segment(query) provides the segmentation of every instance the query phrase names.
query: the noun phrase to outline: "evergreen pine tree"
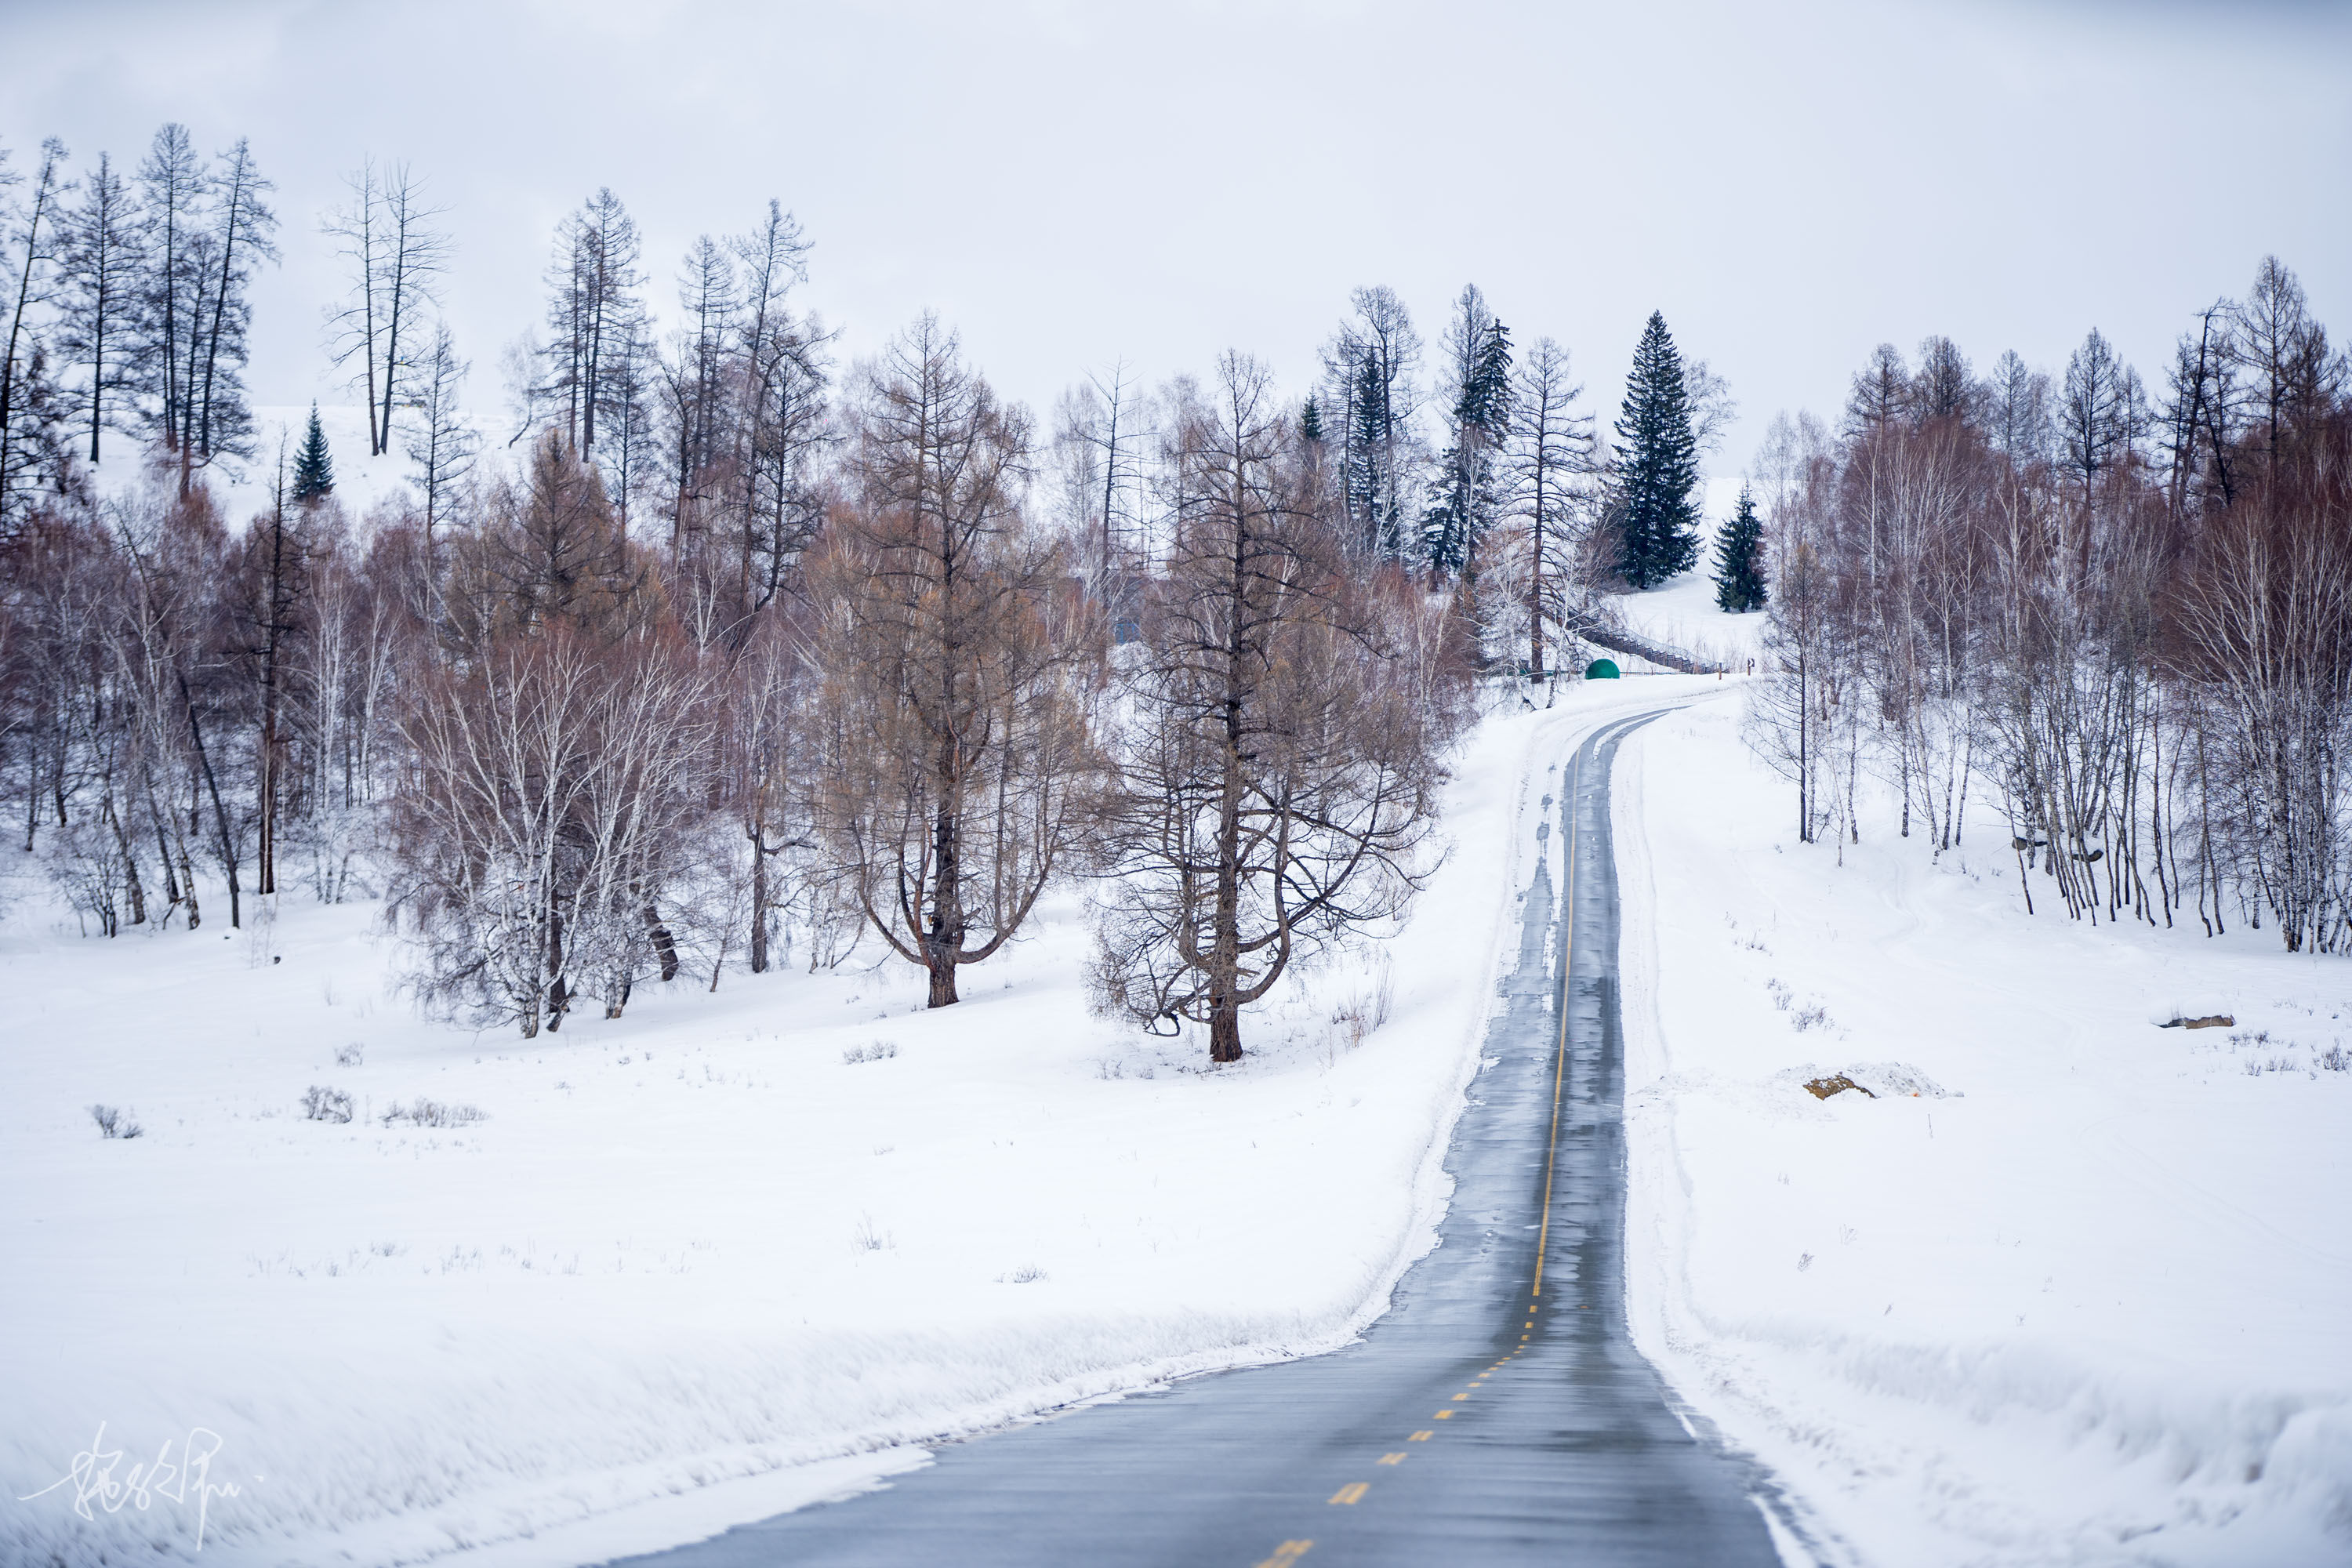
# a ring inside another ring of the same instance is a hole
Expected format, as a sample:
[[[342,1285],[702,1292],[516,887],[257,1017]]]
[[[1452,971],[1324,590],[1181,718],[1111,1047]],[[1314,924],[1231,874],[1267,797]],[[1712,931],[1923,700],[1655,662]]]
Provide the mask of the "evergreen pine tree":
[[[1486,313],[1475,289],[1465,291],[1466,324],[1456,330],[1466,345],[1454,412],[1454,439],[1442,458],[1441,495],[1423,516],[1423,550],[1434,572],[1448,574],[1466,573],[1472,565],[1479,539],[1495,521],[1502,508],[1498,457],[1510,426],[1512,352],[1507,326]]]
[[[1387,386],[1375,356],[1363,355],[1356,374],[1354,430],[1350,432],[1352,454],[1344,477],[1349,515],[1364,519],[1368,531],[1364,542],[1366,550],[1391,558],[1402,553],[1400,522],[1387,468],[1388,426]]]
[[[1325,428],[1319,405],[1315,396],[1309,394],[1303,406],[1300,423],[1300,435],[1306,441],[1319,443],[1325,438]]]
[[[1717,542],[1717,569],[1714,575],[1718,606],[1726,612],[1742,614],[1762,609],[1769,598],[1762,561],[1762,525],[1756,514],[1751,493],[1744,483],[1735,514]]]
[[[317,407],[314,402],[304,440],[296,457],[290,498],[299,504],[309,504],[330,495],[334,488],[331,454]]]
[[[1622,573],[1635,589],[1648,589],[1689,568],[1698,557],[1697,509],[1693,496],[1698,482],[1696,447],[1682,364],[1661,313],[1653,311],[1637,349],[1623,408],[1615,426],[1618,440],[1617,507],[1622,528]]]

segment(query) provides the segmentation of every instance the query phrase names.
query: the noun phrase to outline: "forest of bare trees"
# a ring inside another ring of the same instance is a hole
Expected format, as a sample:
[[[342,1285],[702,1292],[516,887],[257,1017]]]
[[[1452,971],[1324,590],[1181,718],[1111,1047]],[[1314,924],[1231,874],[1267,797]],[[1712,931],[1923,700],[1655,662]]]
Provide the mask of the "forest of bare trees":
[[[1024,932],[1055,888],[1086,893],[1098,1006],[1234,1060],[1245,1009],[1331,946],[1392,927],[1429,869],[1438,784],[1482,674],[1505,686],[1556,675],[1604,592],[1635,573],[1627,515],[1691,516],[1689,494],[1629,502],[1640,467],[1605,447],[1561,345],[1514,334],[1476,288],[1454,300],[1426,385],[1421,333],[1392,290],[1356,289],[1309,396],[1286,396],[1247,355],[1149,387],[1122,363],[1082,379],[1042,428],[928,315],[854,365],[800,298],[812,245],[779,202],[687,248],[664,310],[620,197],[598,189],[551,236],[544,321],[509,355],[510,415],[488,437],[441,302],[455,248],[422,177],[365,162],[313,231],[345,264],[320,349],[362,398],[367,451],[404,458],[406,481],[362,509],[339,498],[319,452],[264,449],[242,378],[256,278],[278,252],[269,184],[242,141],[212,156],[168,125],[130,177],[48,142],[5,186],[6,353],[0,395],[0,778],[15,842],[92,935],[245,927],[289,897],[382,900],[419,1001],[442,1015],[541,1032],[588,1005],[619,1016],[636,987],[876,955],[921,970],[934,1007]],[[2248,295],[2196,313],[2156,395],[2095,331],[2055,379],[2008,354],[1981,376],[1948,340],[1872,356],[1835,433],[1809,419],[1775,424],[1756,481],[1769,517],[1770,622],[1750,733],[1795,784],[1800,836],[1852,842],[1882,780],[1900,833],[1958,843],[1969,800],[2001,804],[2028,897],[2084,916],[2274,924],[2291,949],[2343,947],[2352,866],[2352,381],[2284,267],[2266,261]],[[1679,473],[1721,436],[1728,393],[1651,318],[1619,444],[1654,415],[1673,426]],[[230,479],[267,503],[226,515]]]
[[[1925,836],[1939,852],[1960,841],[1970,793],[2000,805],[2024,897],[2083,918],[2274,927],[2288,951],[2341,952],[2352,896],[2352,366],[2329,343],[2291,269],[2265,258],[2246,295],[2196,312],[2154,395],[2095,330],[2055,379],[2007,353],[1981,378],[1948,340],[1929,338],[1913,367],[1889,344],[1856,376],[1840,431],[1807,420],[1777,422],[1762,455],[1774,563],[1768,679],[1752,706],[1755,743],[1792,781],[1799,837],[1859,841],[1867,778],[1887,786],[1897,833]]]
[[[18,843],[93,936],[249,927],[287,897],[382,900],[415,994],[432,1012],[537,1035],[589,1005],[620,1016],[636,986],[880,953],[924,971],[932,1006],[956,1003],[959,973],[1015,942],[1053,888],[1093,889],[1100,1005],[1162,1033],[1200,1026],[1217,1061],[1242,1054],[1242,1013],[1305,956],[1393,922],[1425,874],[1444,760],[1490,643],[1542,649],[1539,606],[1562,588],[1597,465],[1561,351],[1544,344],[1526,374],[1532,420],[1515,422],[1507,338],[1469,289],[1448,385],[1454,479],[1429,479],[1415,431],[1417,337],[1392,293],[1363,290],[1341,352],[1359,388],[1379,382],[1377,455],[1242,356],[1149,390],[1122,366],[1086,379],[1045,431],[994,393],[948,327],[929,316],[845,371],[831,330],[796,302],[811,245],[776,202],[742,233],[697,239],[661,311],[628,209],[599,189],[552,236],[543,322],[508,359],[514,425],[487,437],[441,300],[456,252],[424,179],[401,163],[362,163],[314,232],[341,259],[346,293],[323,320],[320,350],[362,403],[367,455],[404,458],[406,484],[362,509],[337,496],[326,448],[265,449],[241,379],[253,282],[277,244],[264,179],[244,142],[208,159],[185,127],[166,126],[131,180],[105,159],[77,175],[55,142],[7,193],[12,310],[0,452],[0,773]],[[1450,496],[1449,558],[1432,565],[1406,513],[1439,489]],[[1491,629],[1455,586],[1483,568],[1511,589]],[[226,515],[221,494],[266,492],[254,515]]]

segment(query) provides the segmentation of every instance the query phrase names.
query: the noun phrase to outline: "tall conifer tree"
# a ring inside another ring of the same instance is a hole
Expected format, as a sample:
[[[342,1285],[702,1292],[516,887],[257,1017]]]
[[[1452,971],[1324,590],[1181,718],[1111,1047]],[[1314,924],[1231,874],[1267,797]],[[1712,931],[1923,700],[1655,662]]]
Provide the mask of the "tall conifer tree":
[[[1693,566],[1698,554],[1696,446],[1682,363],[1661,313],[1653,311],[1637,349],[1623,408],[1615,426],[1619,449],[1616,472],[1617,509],[1622,531],[1621,572],[1635,589],[1650,588]]]
[[[314,402],[302,446],[297,453],[290,490],[292,500],[299,504],[307,504],[325,498],[334,488],[331,453],[317,407]]]
[[[1762,525],[1756,514],[1751,491],[1744,483],[1734,515],[1717,542],[1717,569],[1713,576],[1718,606],[1727,613],[1747,613],[1762,609],[1768,602],[1768,589],[1764,574]]]
[[[1434,574],[1465,575],[1472,570],[1478,540],[1500,511],[1498,454],[1510,425],[1512,353],[1507,327],[1494,317],[1475,286],[1465,289],[1446,340],[1455,384],[1451,441],[1442,459],[1439,494],[1423,519],[1423,550]]]

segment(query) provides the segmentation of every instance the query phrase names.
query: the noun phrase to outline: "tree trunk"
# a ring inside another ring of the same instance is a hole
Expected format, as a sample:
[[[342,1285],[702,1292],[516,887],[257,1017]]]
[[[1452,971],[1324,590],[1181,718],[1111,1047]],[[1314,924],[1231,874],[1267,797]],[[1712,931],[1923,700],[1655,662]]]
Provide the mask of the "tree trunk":
[[[648,931],[650,942],[656,955],[659,976],[665,983],[674,980],[679,970],[679,961],[673,933],[662,922],[651,900],[644,905],[643,913]]]
[[[1213,997],[1210,1025],[1210,1053],[1213,1063],[1238,1062],[1243,1056],[1239,1027],[1239,1008],[1230,993]]]
[[[238,863],[226,810],[202,735],[194,706],[184,676],[178,680],[191,731],[191,735],[204,782],[211,798],[221,847],[221,853],[231,904],[232,929],[241,929],[241,895]]]
[[[769,964],[767,924],[769,896],[765,849],[761,830],[755,826],[748,834],[754,852],[751,873],[749,963],[753,973],[765,973]]]
[[[105,799],[102,814],[123,858],[125,887],[131,915],[130,924],[144,924],[147,919],[144,891],[131,838],[110,795]]]

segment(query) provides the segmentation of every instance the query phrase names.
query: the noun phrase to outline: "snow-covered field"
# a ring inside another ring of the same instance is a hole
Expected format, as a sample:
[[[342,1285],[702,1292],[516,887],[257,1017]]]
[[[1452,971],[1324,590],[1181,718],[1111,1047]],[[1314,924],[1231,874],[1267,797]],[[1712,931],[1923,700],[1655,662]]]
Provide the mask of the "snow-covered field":
[[[2060,913],[2024,914],[2014,858],[1990,813],[1937,866],[1924,842],[1885,837],[1844,847],[1795,843],[1791,792],[1742,750],[1736,702],[1706,703],[1650,726],[1622,755],[1617,779],[1632,1169],[1629,1248],[1636,1339],[1697,1409],[1780,1472],[1859,1562],[1891,1564],[2189,1563],[2294,1565],[2352,1562],[2352,972],[2345,959],[2285,955],[2273,933],[2073,925]],[[1814,1100],[1801,1081],[1842,1070],[1879,1093]],[[2234,1014],[2235,1027],[2158,1029],[2179,1014]]]
[[[2,879],[0,1174],[15,1200],[0,1216],[0,1561],[381,1563],[562,1564],[688,1539],[925,1463],[923,1443],[1186,1373],[1330,1348],[1360,1331],[1430,1237],[1446,1187],[1438,1162],[1475,1058],[1512,894],[1528,874],[1528,782],[1596,714],[1679,694],[1703,700],[1643,731],[1619,761],[1635,1334],[1694,1407],[1780,1472],[1839,1552],[1874,1564],[2352,1563],[2352,970],[2278,952],[2271,935],[2080,926],[2021,910],[2014,862],[1990,825],[1937,865],[1920,841],[1797,846],[1786,791],[1739,744],[1738,681],[1647,678],[1561,688],[1550,710],[1487,721],[1464,751],[1448,802],[1452,854],[1400,939],[1316,975],[1255,1026],[1250,1061],[1223,1072],[1085,1014],[1080,910],[1066,897],[1010,955],[969,973],[965,1005],[928,1014],[913,971],[896,963],[698,981],[532,1042],[421,1021],[403,998],[376,908],[286,901],[245,932],[202,931],[81,940],[20,858]],[[1750,647],[1762,618],[1719,616],[1702,572],[1622,603],[1636,629],[1721,655]],[[183,1467],[191,1432],[211,1458],[198,1559],[198,1488],[168,1479],[77,1518],[65,1478],[79,1453]],[[306,1121],[299,1102],[314,1084],[353,1096],[352,1122]],[[440,1128],[384,1116],[422,1098],[484,1116]],[[1881,1092],[1816,1101],[1801,1080],[1837,1070]],[[89,1104],[120,1105],[145,1136],[101,1141]],[[2230,1029],[2158,1030],[2175,1013],[2233,1013]]]
[[[1248,1063],[1211,1075],[1197,1042],[1165,1047],[1086,1015],[1077,976],[1086,938],[1071,899],[1009,956],[967,972],[964,1005],[929,1014],[908,965],[726,977],[639,998],[617,1023],[583,1017],[534,1042],[424,1023],[398,995],[374,906],[314,907],[291,897],[249,931],[202,931],[83,941],[20,873],[0,939],[0,1060],[5,1298],[0,1298],[0,1562],[138,1562],[194,1555],[195,1491],[73,1514],[71,1485],[23,1502],[92,1448],[122,1450],[114,1479],[200,1429],[217,1438],[203,1563],[396,1563],[503,1542],[467,1562],[559,1563],[690,1538],[922,1461],[917,1443],[1192,1371],[1315,1351],[1352,1338],[1428,1243],[1444,1194],[1439,1159],[1475,1056],[1521,858],[1524,784],[1593,712],[1703,683],[1648,680],[1565,688],[1555,710],[1486,725],[1461,757],[1447,811],[1454,853],[1386,956],[1332,967],[1254,1026]],[[305,1120],[299,1101],[312,1085],[349,1091],[360,1113],[348,1124]],[[440,1128],[383,1118],[421,1097],[484,1119]],[[101,1141],[85,1107],[121,1106],[145,1136]],[[1389,1021],[1356,1043],[1344,1014],[1376,1012],[1385,968]]]

